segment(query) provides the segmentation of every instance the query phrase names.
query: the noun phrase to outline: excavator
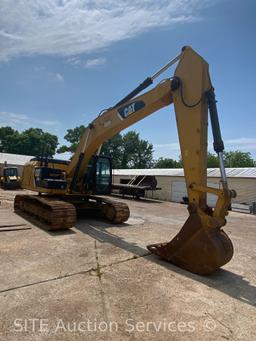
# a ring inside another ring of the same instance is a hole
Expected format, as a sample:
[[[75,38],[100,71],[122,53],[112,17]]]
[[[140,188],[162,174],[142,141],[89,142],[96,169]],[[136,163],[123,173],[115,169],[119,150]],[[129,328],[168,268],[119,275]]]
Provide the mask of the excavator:
[[[111,194],[112,175],[111,158],[100,155],[101,144],[119,132],[162,108],[174,104],[179,139],[189,200],[188,207],[189,216],[178,234],[170,242],[147,245],[148,250],[163,259],[191,272],[202,275],[209,275],[225,264],[233,257],[233,244],[222,228],[226,223],[226,218],[232,197],[236,196],[235,191],[229,189],[223,160],[224,143],[221,136],[214,90],[210,79],[208,63],[189,46],[184,46],[180,53],[152,76],[147,78],[136,88],[114,106],[100,113],[98,117],[91,122],[85,130],[74,154],[70,161],[41,158],[34,158],[24,166],[22,178],[22,187],[39,193],[35,195],[19,195],[15,197],[14,207],[15,211],[22,211],[35,216],[46,224],[49,230],[70,228],[75,225],[77,213],[89,209],[101,214],[114,223],[123,223],[129,218],[129,209],[127,204],[112,200],[107,195]],[[213,133],[214,149],[218,155],[221,178],[219,189],[207,187],[207,151],[208,109]],[[151,90],[144,91],[161,74],[171,66],[178,63],[173,76],[163,80]],[[216,206],[212,209],[207,206],[207,192],[217,196]]]

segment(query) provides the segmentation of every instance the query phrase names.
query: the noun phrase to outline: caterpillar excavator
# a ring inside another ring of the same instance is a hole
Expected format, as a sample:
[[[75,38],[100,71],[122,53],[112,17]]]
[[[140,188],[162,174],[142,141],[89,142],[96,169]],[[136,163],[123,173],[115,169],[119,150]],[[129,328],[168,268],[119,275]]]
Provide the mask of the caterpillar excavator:
[[[152,76],[147,78],[135,89],[115,105],[101,113],[85,130],[70,162],[52,159],[34,158],[24,166],[22,178],[22,187],[39,193],[39,195],[17,195],[14,204],[15,210],[24,211],[35,216],[46,223],[49,230],[54,230],[73,227],[76,222],[76,214],[89,208],[102,214],[114,223],[121,223],[129,219],[129,209],[127,205],[113,200],[105,196],[111,193],[112,174],[111,159],[100,155],[100,148],[105,141],[126,128],[164,107],[174,104],[179,138],[189,201],[188,208],[189,216],[178,234],[170,242],[153,244],[146,246],[150,251],[165,260],[194,273],[206,275],[211,273],[228,262],[232,258],[233,250],[232,242],[222,228],[226,223],[226,218],[231,201],[235,194],[234,190],[229,190],[223,160],[224,145],[221,137],[214,91],[209,74],[207,62],[190,47],[182,47],[181,53]],[[214,148],[219,157],[221,180],[219,189],[207,187],[207,142],[208,110],[210,114],[214,143]],[[152,89],[141,95],[137,95],[150,86],[157,77],[177,62],[177,66],[173,77],[163,80]],[[212,209],[207,206],[207,192],[217,196],[216,207]]]

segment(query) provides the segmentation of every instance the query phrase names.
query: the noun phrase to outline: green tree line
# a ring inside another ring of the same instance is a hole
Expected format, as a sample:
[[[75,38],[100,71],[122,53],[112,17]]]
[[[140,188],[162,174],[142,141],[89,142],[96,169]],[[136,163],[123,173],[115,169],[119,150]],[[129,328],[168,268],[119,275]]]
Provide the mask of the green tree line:
[[[0,152],[28,155],[53,157],[57,153],[62,153],[67,152],[74,153],[85,127],[82,125],[73,129],[68,129],[64,138],[69,144],[58,147],[58,137],[54,135],[37,128],[30,128],[21,132],[9,127],[0,127]],[[161,157],[156,160],[153,157],[153,145],[146,140],[140,138],[139,134],[135,131],[130,131],[123,134],[118,134],[104,143],[101,149],[101,154],[112,157],[113,163],[113,168],[117,169],[134,168],[182,168],[182,159],[177,160]],[[234,151],[224,152],[224,162],[226,167],[255,167],[256,163],[249,152],[244,152],[238,150]],[[215,168],[219,167],[219,163],[217,155],[212,153],[208,153],[207,168]]]
[[[8,127],[0,127],[0,152],[17,154],[37,156],[42,155],[46,156],[51,157],[55,154],[58,143],[58,139],[55,135],[45,132],[41,129],[37,128],[30,128],[21,132],[17,131],[12,128],[7,126]]]
[[[256,161],[254,160],[249,152],[244,152],[236,150],[237,151],[233,151],[225,152],[223,154],[225,167],[235,168],[250,167],[256,167]],[[181,168],[183,167],[181,158],[177,161],[170,158],[160,158],[154,162],[154,168]],[[217,155],[212,153],[208,152],[207,161],[207,167],[210,168],[218,168],[219,166],[219,160]]]
[[[132,168],[182,168],[182,163],[181,156],[178,161],[171,158],[165,158],[161,157],[156,160],[153,159],[153,145],[147,141],[140,138],[139,134],[133,130],[125,134],[118,134],[104,143],[101,150],[101,154],[112,157],[113,163],[113,168],[119,169]],[[255,167],[256,163],[249,152],[233,151],[224,152],[224,161],[226,167]],[[74,152],[82,134],[86,128],[82,125],[81,126],[67,130],[67,133],[64,138],[69,142],[69,146],[65,145],[61,146],[58,150],[59,153],[66,152]],[[209,152],[208,154],[207,165],[208,168],[215,168],[219,167],[219,163],[217,155]]]

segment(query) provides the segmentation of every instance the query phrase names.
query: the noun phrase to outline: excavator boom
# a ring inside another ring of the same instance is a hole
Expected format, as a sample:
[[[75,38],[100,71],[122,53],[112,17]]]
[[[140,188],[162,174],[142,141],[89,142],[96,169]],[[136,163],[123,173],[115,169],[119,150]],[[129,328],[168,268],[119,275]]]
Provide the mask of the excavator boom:
[[[148,92],[127,102],[123,105],[108,110],[94,120],[85,130],[77,148],[76,152],[72,158],[67,170],[67,178],[72,179],[77,171],[75,182],[80,182],[91,158],[97,151],[104,141],[108,140],[119,132],[153,113],[162,108],[167,106],[172,103],[171,80],[167,79]]]

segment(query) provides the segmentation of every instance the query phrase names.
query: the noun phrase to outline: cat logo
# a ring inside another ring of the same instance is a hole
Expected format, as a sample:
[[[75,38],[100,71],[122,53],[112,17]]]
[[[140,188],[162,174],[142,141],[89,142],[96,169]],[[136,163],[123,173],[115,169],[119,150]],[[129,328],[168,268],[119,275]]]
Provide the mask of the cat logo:
[[[134,113],[135,111],[135,103],[132,103],[132,104],[124,108],[124,116],[126,117],[130,114]]]
[[[142,101],[137,101],[135,102],[129,104],[129,105],[119,108],[117,112],[121,120],[126,119],[126,118],[134,113],[139,110],[145,107],[145,103]]]

